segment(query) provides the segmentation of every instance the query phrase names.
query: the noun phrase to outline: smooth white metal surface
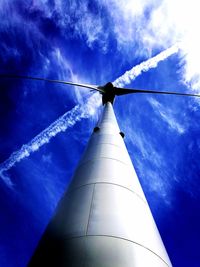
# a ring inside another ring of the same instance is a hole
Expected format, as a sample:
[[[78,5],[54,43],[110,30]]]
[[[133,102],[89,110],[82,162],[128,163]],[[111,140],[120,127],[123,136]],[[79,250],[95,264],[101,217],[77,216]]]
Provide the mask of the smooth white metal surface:
[[[119,129],[114,113],[112,105],[108,102],[105,107],[101,122],[96,130],[92,135],[86,150],[77,168],[68,191],[60,202],[55,215],[47,228],[31,261],[29,266],[53,266],[60,267],[62,266],[71,267],[157,267],[172,266],[169,259],[159,234],[153,218],[129,156]]]

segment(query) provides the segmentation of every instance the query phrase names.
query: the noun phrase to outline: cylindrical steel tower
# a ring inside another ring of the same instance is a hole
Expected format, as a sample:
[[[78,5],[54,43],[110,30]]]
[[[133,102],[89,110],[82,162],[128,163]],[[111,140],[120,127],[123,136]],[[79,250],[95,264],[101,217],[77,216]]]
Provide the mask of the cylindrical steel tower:
[[[161,267],[172,266],[169,259],[149,208],[126,148],[115,117],[112,104],[108,101],[105,106],[101,121],[94,130],[86,150],[78,166],[69,189],[60,202],[54,217],[48,226],[29,264],[29,267],[50,266],[61,267]]]

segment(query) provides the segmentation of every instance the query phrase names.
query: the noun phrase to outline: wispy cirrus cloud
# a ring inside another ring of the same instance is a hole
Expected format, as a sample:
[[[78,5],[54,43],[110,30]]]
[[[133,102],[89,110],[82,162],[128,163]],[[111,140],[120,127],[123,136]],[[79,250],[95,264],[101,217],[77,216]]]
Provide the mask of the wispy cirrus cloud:
[[[156,47],[158,46],[165,47],[172,43],[177,42],[181,42],[181,59],[180,70],[182,74],[182,81],[187,85],[197,91],[200,86],[200,68],[199,47],[200,43],[199,36],[199,28],[200,20],[199,11],[200,5],[198,1],[194,0],[190,1],[170,0],[163,0],[157,7],[152,10],[147,27],[144,28],[143,33],[143,43],[151,47]]]
[[[14,165],[30,155],[32,153],[38,150],[42,146],[50,142],[50,140],[58,134],[58,133],[66,131],[70,127],[74,126],[77,122],[83,119],[94,115],[98,106],[100,106],[101,101],[97,94],[93,94],[84,105],[77,105],[71,110],[67,112],[50,125],[44,130],[36,136],[28,143],[24,145],[17,151],[13,152],[7,160],[0,164],[0,175],[8,187],[12,188],[13,184],[9,177],[4,173],[13,167]]]
[[[76,37],[82,39],[85,44],[92,49],[97,48],[104,52],[108,51],[111,38],[117,45],[118,50],[123,49],[128,49],[128,58],[132,49],[135,55],[140,54],[144,58],[152,55],[152,51],[165,49],[178,42],[181,43],[180,64],[180,71],[182,74],[182,82],[197,91],[200,86],[200,68],[199,49],[200,43],[198,35],[200,20],[198,12],[199,8],[199,3],[195,0],[183,2],[179,0],[147,1],[131,0],[127,1],[123,0],[101,1],[97,0],[91,6],[90,1],[65,2],[58,0],[47,3],[43,1],[34,1],[25,4],[18,0],[16,5],[12,8],[2,0],[0,6],[0,11],[4,15],[11,12],[13,16],[13,25],[26,25],[26,29],[27,37],[32,40],[29,44],[33,41],[30,34],[37,35],[37,39],[43,41],[51,36],[53,43],[48,43],[49,47],[55,47],[55,38],[59,36],[65,40]],[[16,47],[12,47],[14,54],[20,55],[20,49]],[[2,29],[12,26],[12,21],[8,24],[2,22]],[[115,49],[113,45],[111,49]]]
[[[118,46],[122,48],[123,44],[134,49],[134,54],[137,54],[148,57],[152,55],[152,51],[165,49],[176,43],[180,43],[179,63],[179,67],[182,78],[181,82],[182,82],[190,88],[198,92],[200,87],[200,67],[199,46],[200,48],[199,30],[200,18],[199,13],[200,3],[196,0],[189,1],[174,0],[152,1],[138,1],[112,0],[111,2],[103,1],[114,22],[114,30]]]
[[[145,190],[156,193],[167,205],[171,205],[171,186],[172,180],[169,179],[169,173],[165,170],[167,170],[167,162],[164,155],[160,152],[162,152],[157,146],[154,141],[154,137],[147,133],[140,132],[135,129],[133,131],[133,127],[130,127],[131,121],[129,123],[125,125],[125,131],[127,134],[126,136],[129,148],[132,146],[138,152],[133,155],[133,162],[137,169],[137,173],[140,180],[143,185]]]
[[[157,55],[145,61],[144,61],[136,66],[134,66],[131,70],[127,71],[113,82],[114,85],[119,87],[123,87],[124,85],[128,84],[134,80],[137,77],[144,72],[148,71],[149,69],[156,68],[159,62],[163,61],[169,57],[170,56],[178,52],[179,50],[179,45],[177,44],[161,52]]]
[[[176,133],[181,135],[182,134],[187,130],[187,125],[183,126],[176,117],[173,111],[174,110],[171,110],[165,106],[164,106],[154,98],[150,97],[148,100],[150,104],[153,108],[155,112],[159,114],[162,120],[167,123],[168,126],[171,130],[176,132]]]

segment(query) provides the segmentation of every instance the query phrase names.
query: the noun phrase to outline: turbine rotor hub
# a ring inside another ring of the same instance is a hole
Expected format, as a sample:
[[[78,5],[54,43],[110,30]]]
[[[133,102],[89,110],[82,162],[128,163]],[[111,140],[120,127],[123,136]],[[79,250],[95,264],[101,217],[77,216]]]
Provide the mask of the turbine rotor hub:
[[[112,103],[113,104],[116,93],[115,95],[115,88],[111,82],[108,82],[108,83],[101,87],[99,88],[103,89],[104,92],[102,94],[102,99],[103,105],[107,103],[108,102]]]

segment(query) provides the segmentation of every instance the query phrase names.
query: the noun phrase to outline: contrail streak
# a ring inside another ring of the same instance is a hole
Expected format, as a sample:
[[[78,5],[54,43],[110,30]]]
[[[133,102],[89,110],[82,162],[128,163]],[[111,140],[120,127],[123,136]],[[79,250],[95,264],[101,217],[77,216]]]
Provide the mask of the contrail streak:
[[[163,51],[157,55],[143,62],[138,65],[134,66],[131,70],[127,71],[121,76],[114,81],[113,84],[117,87],[123,87],[123,86],[128,84],[141,74],[144,72],[148,71],[149,69],[156,68],[159,62],[160,62],[166,59],[170,56],[178,52],[179,48],[179,46],[177,43],[169,48]]]
[[[93,94],[88,100],[88,102],[82,105],[77,105],[71,110],[67,112],[50,125],[49,127],[44,130],[35,137],[28,143],[24,145],[17,151],[13,152],[7,160],[0,164],[0,176],[11,189],[13,185],[11,179],[4,173],[13,167],[16,163],[27,157],[32,153],[38,150],[42,146],[47,143],[60,132],[63,132],[70,127],[74,126],[77,122],[84,118],[90,117],[92,113],[94,113],[96,109],[101,103],[96,99],[97,94]],[[174,45],[155,56],[141,63],[125,73],[114,81],[113,83],[115,86],[122,87],[129,83],[144,72],[152,68],[156,68],[158,63],[164,60],[174,53],[178,52],[179,48],[179,45]]]
[[[10,179],[4,172],[10,169],[18,162],[27,157],[32,153],[36,151],[45,144],[49,143],[49,141],[59,133],[64,131],[73,126],[79,121],[84,118],[88,118],[95,112],[96,108],[100,105],[100,101],[96,98],[96,94],[93,94],[88,100],[88,102],[82,105],[77,105],[71,110],[67,112],[59,118],[48,127],[36,136],[28,143],[24,145],[17,151],[12,153],[9,158],[0,164],[0,176],[9,187],[11,187],[14,185]]]

